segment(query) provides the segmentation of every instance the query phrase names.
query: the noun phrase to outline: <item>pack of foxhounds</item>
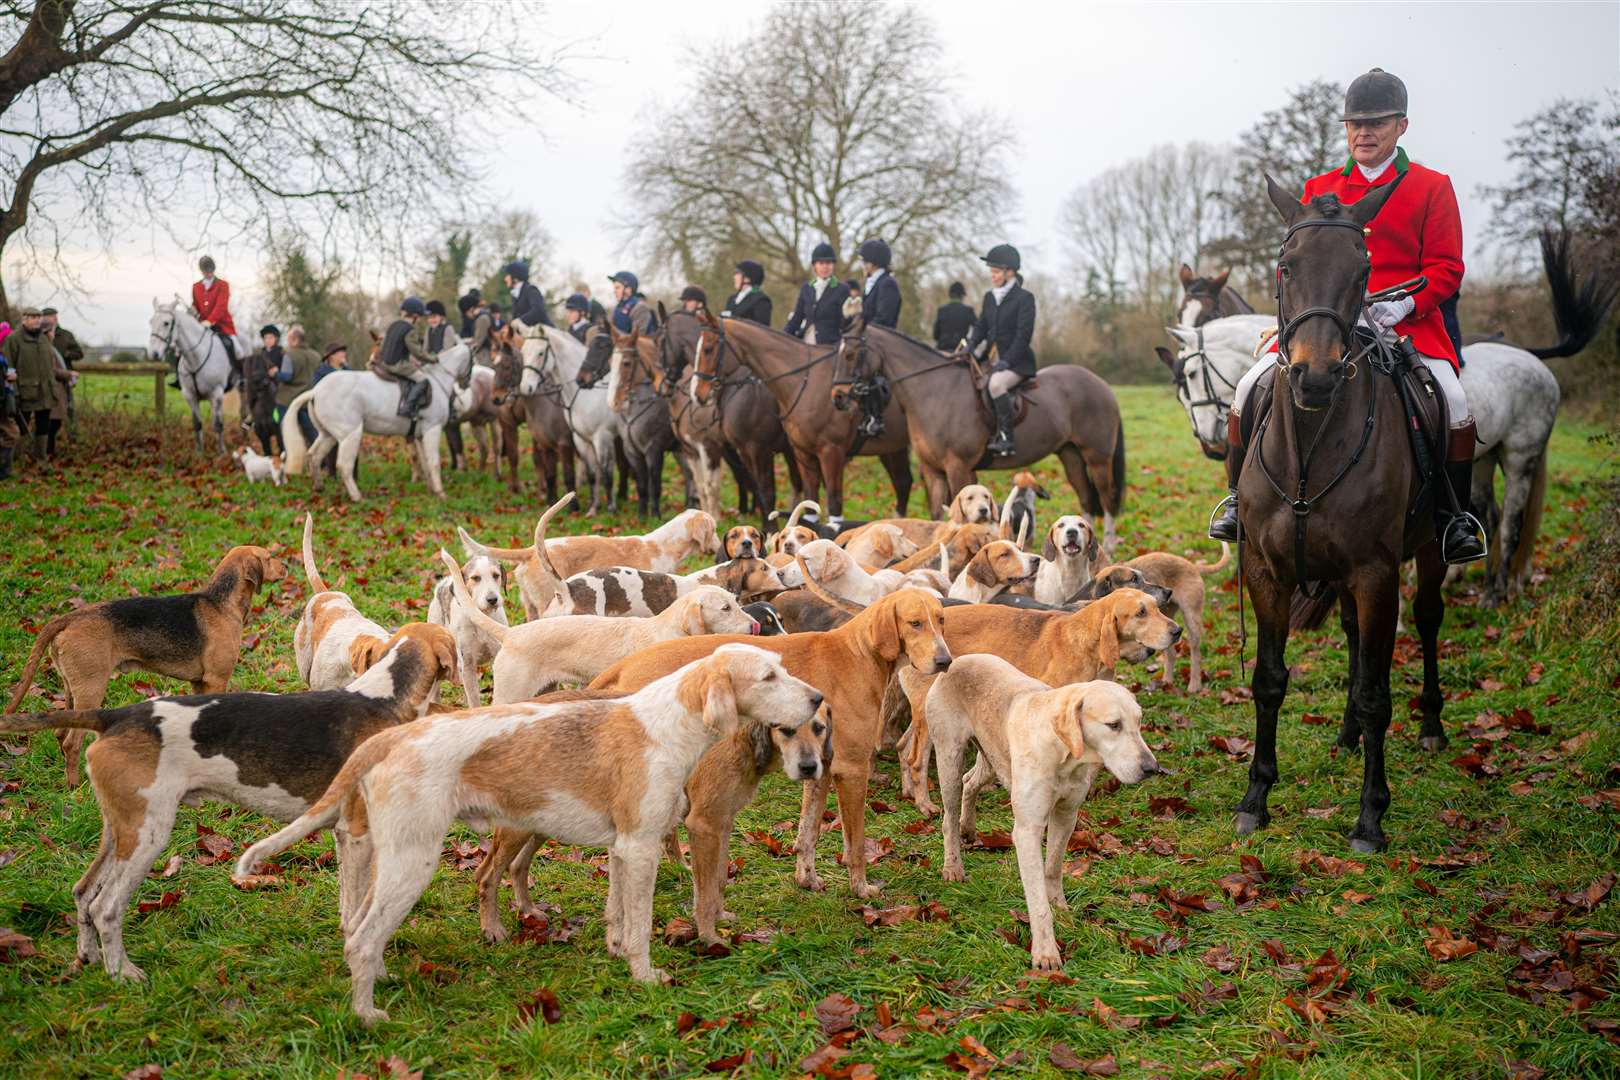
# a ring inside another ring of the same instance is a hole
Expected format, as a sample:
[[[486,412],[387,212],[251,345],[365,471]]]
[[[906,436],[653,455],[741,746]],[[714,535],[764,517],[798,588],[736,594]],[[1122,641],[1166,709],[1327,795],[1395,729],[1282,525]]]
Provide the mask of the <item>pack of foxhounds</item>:
[[[689,867],[699,938],[718,942],[733,821],[774,769],[805,787],[795,851],[797,885],[820,890],[815,848],[829,789],[837,796],[850,891],[865,899],[881,889],[866,877],[865,810],[878,753],[895,749],[903,792],[928,816],[931,760],[943,806],[943,879],[964,881],[961,838],[974,836],[976,794],[996,782],[1010,791],[1016,856],[1038,970],[1062,967],[1051,907],[1066,907],[1061,862],[1080,807],[1101,768],[1126,784],[1162,770],[1140,735],[1141,706],[1115,678],[1119,664],[1162,658],[1161,680],[1177,682],[1176,642],[1186,639],[1192,691],[1200,688],[1204,577],[1228,563],[1200,564],[1163,552],[1113,563],[1084,515],[1065,515],[1038,529],[1036,479],[1020,472],[1004,502],[980,484],[963,488],[942,518],[820,523],[815,504],[800,504],[772,536],[746,524],[721,533],[708,513],[690,509],[642,536],[546,536],[571,494],[541,515],[527,547],[497,547],[460,529],[461,563],[444,549],[426,620],[392,628],[368,617],[354,598],[321,578],[312,516],[306,515],[300,551],[309,594],[293,637],[301,690],[277,694],[228,690],[257,592],[289,571],[269,547],[233,547],[197,592],[92,603],[53,620],[39,632],[0,730],[56,733],[74,786],[83,751],[104,824],[99,850],[76,888],[77,966],[100,962],[113,977],[144,980],[122,941],[125,911],[170,840],[179,805],[225,801],[285,824],[241,853],[234,875],[244,888],[266,883],[269,860],[326,828],[333,832],[339,870],[339,915],[355,1013],[368,1024],[387,1016],[373,1001],[387,943],[428,885],[453,822],[493,833],[476,881],[481,925],[489,943],[506,939],[498,889],[508,876],[519,915],[533,914],[528,869],[540,840],[608,848],[605,945],[641,981],[668,981],[650,958],[654,877],[663,856]],[[193,693],[102,709],[112,676],[135,669],[190,681]],[[66,709],[30,715],[15,713],[48,655],[64,687]],[[508,621],[508,587],[515,581],[525,621]]]

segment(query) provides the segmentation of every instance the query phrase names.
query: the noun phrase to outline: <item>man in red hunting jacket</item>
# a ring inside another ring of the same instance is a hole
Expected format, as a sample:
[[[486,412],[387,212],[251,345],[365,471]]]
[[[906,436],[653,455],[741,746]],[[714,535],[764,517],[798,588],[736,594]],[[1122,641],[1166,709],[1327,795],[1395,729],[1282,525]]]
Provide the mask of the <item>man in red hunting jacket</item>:
[[[1400,183],[1368,227],[1365,238],[1371,266],[1367,290],[1372,294],[1423,274],[1428,287],[1411,297],[1368,305],[1364,317],[1375,329],[1410,338],[1446,399],[1451,424],[1445,455],[1447,477],[1460,505],[1455,514],[1442,494],[1435,511],[1445,561],[1463,564],[1486,556],[1479,523],[1465,511],[1470,488],[1476,427],[1460,382],[1457,352],[1440,307],[1459,290],[1464,273],[1461,219],[1449,176],[1411,161],[1397,142],[1408,129],[1406,88],[1398,77],[1375,68],[1353,81],[1346,94],[1344,121],[1350,155],[1343,166],[1306,182],[1303,201],[1329,194],[1350,205],[1377,187]],[[1228,472],[1231,494],[1210,524],[1211,538],[1237,541],[1236,487],[1243,456],[1237,420],[1259,375],[1274,362],[1265,354],[1238,383],[1229,429]]]
[[[194,312],[203,325],[218,334],[222,339],[230,361],[231,377],[227,385],[227,391],[241,379],[241,365],[236,353],[234,324],[229,308],[230,290],[227,282],[215,276],[215,261],[205,254],[199,261],[198,266],[203,278],[192,285],[192,304]],[[174,379],[169,385],[178,387],[178,380]]]

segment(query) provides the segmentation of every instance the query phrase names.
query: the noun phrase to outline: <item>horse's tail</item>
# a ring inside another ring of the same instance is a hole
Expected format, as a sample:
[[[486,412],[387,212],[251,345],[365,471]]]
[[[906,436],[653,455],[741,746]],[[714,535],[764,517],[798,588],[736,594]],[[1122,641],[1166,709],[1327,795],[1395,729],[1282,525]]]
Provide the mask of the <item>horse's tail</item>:
[[[1541,359],[1573,356],[1586,347],[1601,329],[1609,308],[1620,293],[1620,275],[1604,277],[1600,270],[1593,270],[1577,286],[1570,248],[1569,232],[1543,227],[1540,239],[1544,266],[1552,299],[1554,318],[1559,340],[1554,345],[1528,349],[1532,354]]]
[[[314,556],[312,535],[313,531],[313,514],[306,511],[302,542],[302,558],[307,580],[312,594],[329,591],[319,573]]]
[[[1513,581],[1528,573],[1532,561],[1535,544],[1542,518],[1547,485],[1547,457],[1544,451],[1540,458],[1526,501],[1518,541],[1509,566],[1509,581]]]
[[[1291,631],[1314,630],[1320,627],[1333,608],[1338,596],[1336,590],[1324,587],[1317,596],[1313,597],[1306,593],[1303,588],[1296,588],[1290,601],[1289,627]]]
[[[281,423],[281,441],[287,453],[284,464],[287,474],[297,474],[303,471],[307,448],[301,428],[297,421],[299,411],[314,395],[317,388],[312,387],[294,398],[287,407]],[[318,423],[314,408],[310,409],[312,422]]]

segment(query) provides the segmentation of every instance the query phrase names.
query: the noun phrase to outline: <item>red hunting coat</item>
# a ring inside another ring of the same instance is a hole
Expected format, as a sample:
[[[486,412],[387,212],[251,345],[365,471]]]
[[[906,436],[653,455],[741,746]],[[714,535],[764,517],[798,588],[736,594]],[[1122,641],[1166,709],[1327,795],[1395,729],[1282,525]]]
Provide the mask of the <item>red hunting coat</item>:
[[[192,302],[199,319],[212,323],[214,327],[229,337],[235,337],[236,332],[229,308],[230,289],[227,282],[216,277],[212,288],[207,288],[201,280],[194,282],[192,289]]]
[[[1320,175],[1306,182],[1303,202],[1324,194],[1336,194],[1344,204],[1355,203],[1372,188],[1393,183],[1399,174],[1406,178],[1370,224],[1365,240],[1371,261],[1369,292],[1393,286],[1421,274],[1428,278],[1428,287],[1414,296],[1414,311],[1395,328],[1398,335],[1410,335],[1418,352],[1425,356],[1449,359],[1456,370],[1458,361],[1437,305],[1457,293],[1464,274],[1461,221],[1456,197],[1449,176],[1408,160],[1404,149],[1398,149],[1394,163],[1376,180],[1369,183],[1351,160],[1344,168]]]

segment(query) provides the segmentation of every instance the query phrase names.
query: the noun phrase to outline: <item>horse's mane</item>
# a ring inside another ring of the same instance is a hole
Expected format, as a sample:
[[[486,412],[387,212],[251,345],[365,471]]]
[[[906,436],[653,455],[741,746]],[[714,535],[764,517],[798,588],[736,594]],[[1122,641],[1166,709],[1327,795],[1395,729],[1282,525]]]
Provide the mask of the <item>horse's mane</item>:
[[[802,346],[807,346],[806,342],[802,339],[786,332],[752,320],[740,319],[733,316],[719,316],[722,325],[727,324],[739,325],[746,324],[754,329],[758,330]]]
[[[897,337],[904,341],[936,355],[941,355],[935,346],[915,338],[897,329],[879,326],[872,326],[867,329],[881,331],[889,335]]]

